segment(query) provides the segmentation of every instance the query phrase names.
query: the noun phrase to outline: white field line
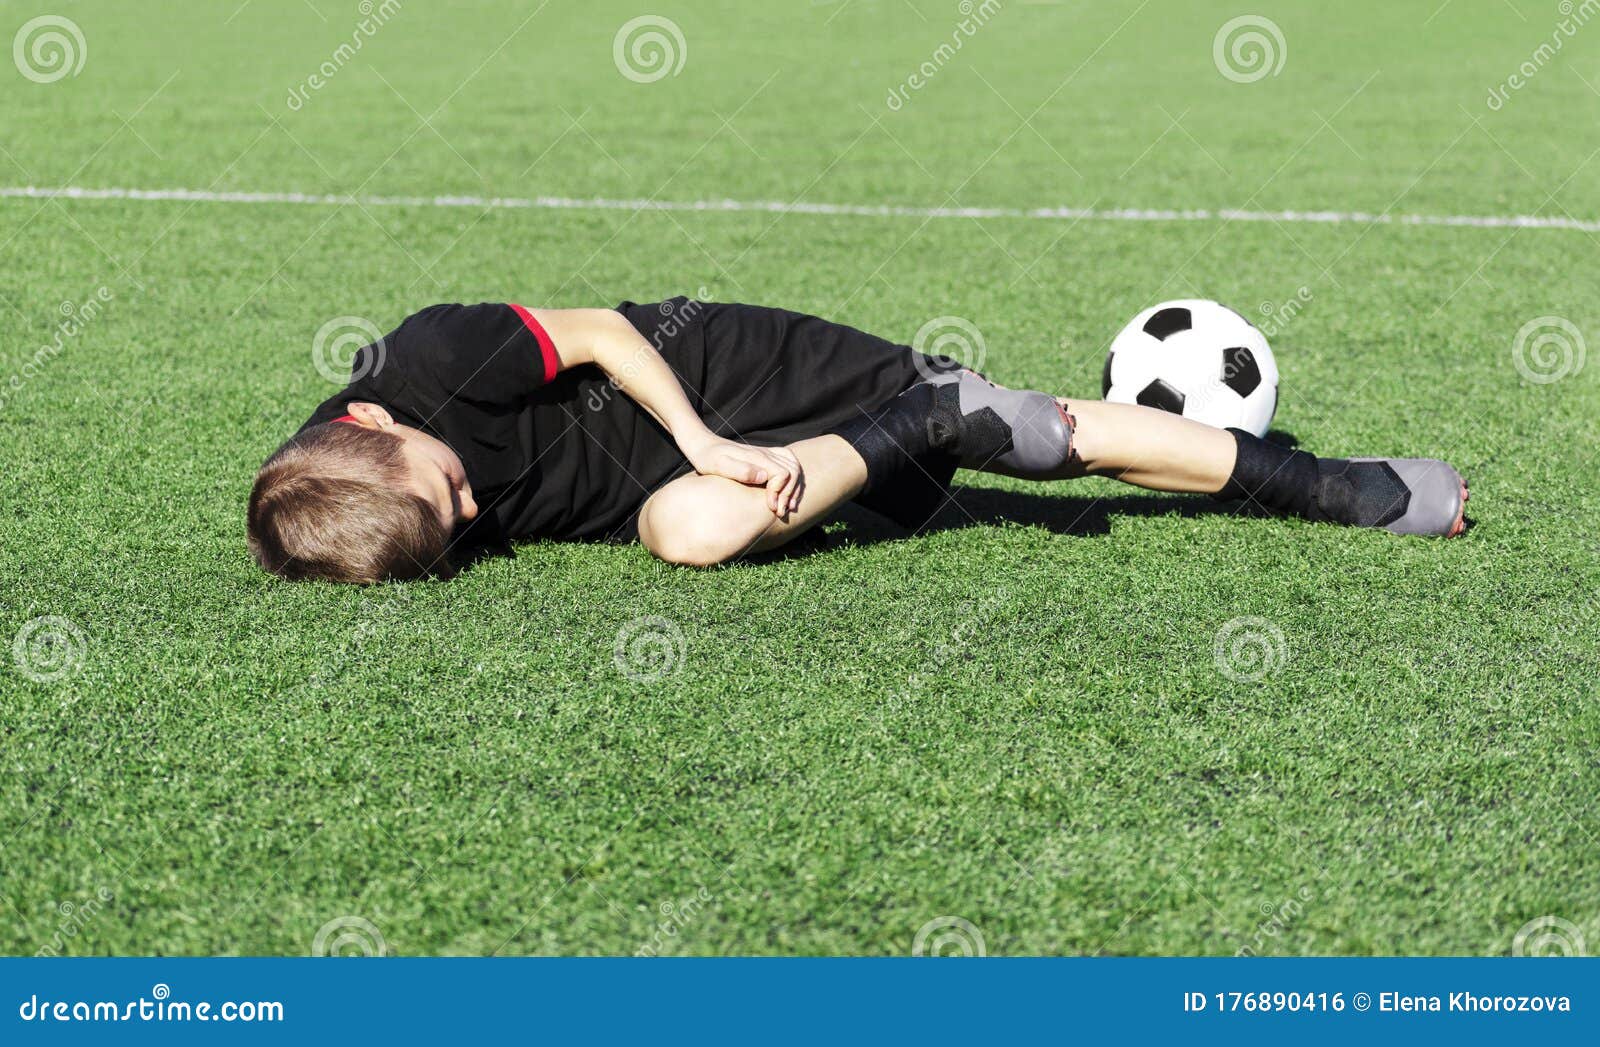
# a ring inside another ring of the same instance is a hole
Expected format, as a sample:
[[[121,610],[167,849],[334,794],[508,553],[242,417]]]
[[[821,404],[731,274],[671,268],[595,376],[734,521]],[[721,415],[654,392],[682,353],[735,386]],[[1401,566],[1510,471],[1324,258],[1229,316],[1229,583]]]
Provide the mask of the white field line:
[[[537,196],[533,197],[328,195],[282,192],[215,191],[210,190],[12,186],[0,188],[0,198],[161,201],[230,204],[264,204],[387,207],[448,207],[510,209],[748,213],[788,213],[831,216],[937,219],[953,218],[1151,222],[1207,222],[1211,221],[1548,229],[1600,232],[1600,221],[1532,215],[1445,215],[1374,213],[1355,211],[1266,211],[1227,209],[1098,209],[1090,208],[922,207],[723,199],[685,201]]]

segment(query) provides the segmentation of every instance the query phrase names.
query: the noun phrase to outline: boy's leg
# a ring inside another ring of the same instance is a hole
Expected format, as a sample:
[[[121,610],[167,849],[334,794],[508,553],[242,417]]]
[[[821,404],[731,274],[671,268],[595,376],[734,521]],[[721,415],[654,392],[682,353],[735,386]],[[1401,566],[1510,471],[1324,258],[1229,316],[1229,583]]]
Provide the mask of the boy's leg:
[[[1432,459],[1325,459],[1275,445],[1238,430],[1222,430],[1152,408],[1095,401],[1059,400],[1065,426],[1009,419],[1011,448],[1032,445],[1034,463],[1047,458],[1040,446],[1055,440],[1057,465],[1047,468],[1007,468],[1007,453],[987,453],[972,459],[957,447],[948,451],[975,467],[1041,481],[1099,474],[1151,489],[1250,500],[1266,508],[1327,522],[1380,527],[1406,534],[1456,535],[1462,531],[1466,486],[1452,466]],[[648,498],[640,514],[640,538],[655,555],[674,563],[710,565],[777,548],[830,516],[840,505],[861,495],[888,470],[921,471],[921,447],[913,455],[906,450],[920,432],[928,404],[912,402],[875,417],[860,431],[812,438],[789,445],[806,471],[806,490],[799,511],[779,520],[767,509],[764,490],[718,477],[683,476]],[[942,432],[961,425],[947,414],[926,428]],[[869,482],[869,457],[881,472]],[[983,436],[991,450],[999,446],[990,434]]]
[[[677,478],[650,496],[640,510],[640,540],[657,556],[670,562],[706,566],[780,546],[826,518],[843,503],[853,499],[909,527],[919,526],[934,514],[947,497],[947,486],[957,467],[962,426],[958,411],[940,400],[932,386],[919,382],[876,410],[857,409],[857,415],[828,434],[787,444],[805,471],[805,489],[799,511],[778,519],[766,508],[764,491],[723,478],[694,475]],[[1060,414],[1051,400],[1051,415]]]
[[[1061,404],[1073,422],[1073,454],[1070,461],[1051,479],[1063,479],[1085,475],[1107,476],[1148,489],[1175,492],[1215,494],[1223,490],[1231,475],[1236,461],[1237,441],[1232,433],[1154,408],[1098,401],[1062,400]]]
[[[805,474],[805,489],[799,509],[783,518],[776,517],[767,506],[765,490],[720,477],[690,474],[672,481],[653,493],[642,506],[639,521],[640,541],[656,556],[671,563],[708,566],[779,547],[823,520],[860,493],[867,479],[867,467],[861,455],[841,436],[827,435],[791,443],[787,448],[798,456]]]
[[[767,507],[764,489],[713,476],[687,475],[665,485],[645,502],[638,519],[641,542],[656,556],[673,563],[708,566],[777,548],[824,520],[861,492],[868,472],[862,454],[839,435],[827,435],[789,444],[805,470],[806,488],[799,510],[780,520]],[[1070,459],[1050,476],[1030,475],[1028,479],[1066,479],[1090,474],[1109,476],[1155,490],[1216,494],[1227,483],[1234,463],[1235,441],[1231,433],[1150,408],[1093,401],[1064,401],[1060,403],[1075,423]],[[987,471],[1011,472],[998,466]]]
[[[1467,484],[1452,466],[1434,459],[1327,459],[1274,444],[1237,429],[1221,430],[1150,408],[1093,401],[1059,400],[1042,393],[996,386],[970,371],[940,377],[929,429],[949,436],[934,443],[953,452],[964,466],[1035,480],[1063,479],[1087,473],[1111,476],[1142,487],[1167,491],[1209,493],[1226,500],[1248,500],[1264,508],[1321,522],[1383,528],[1399,534],[1453,536],[1463,531]]]
[[[1221,499],[1249,501],[1269,510],[1301,516],[1315,521],[1384,528],[1399,534],[1453,536],[1464,531],[1464,507],[1469,494],[1465,481],[1451,465],[1434,459],[1330,459],[1279,446],[1237,429],[1222,430],[1152,408],[1095,401],[1061,400],[1071,424],[1073,449],[1068,463],[1048,475],[1029,475],[1034,479],[1061,479],[1087,474],[1107,476],[1154,490],[1211,494]]]
[[[1045,393],[996,385],[970,370],[942,375],[937,380],[935,430],[950,430],[962,467],[1032,480],[1056,480],[1105,474],[1145,488],[1176,492],[1217,493],[1228,481],[1234,464],[1236,441],[1230,433],[1169,413],[1137,406],[1056,398]]]

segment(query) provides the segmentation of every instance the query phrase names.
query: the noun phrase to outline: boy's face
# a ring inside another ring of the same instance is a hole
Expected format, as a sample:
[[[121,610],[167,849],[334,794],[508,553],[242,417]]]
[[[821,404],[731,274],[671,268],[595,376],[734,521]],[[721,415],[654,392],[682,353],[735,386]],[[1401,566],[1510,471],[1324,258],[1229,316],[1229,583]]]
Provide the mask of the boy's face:
[[[386,409],[376,404],[352,401],[346,406],[356,425],[392,433],[403,440],[403,451],[410,475],[410,489],[435,507],[446,526],[453,529],[457,524],[474,519],[479,512],[461,459],[447,444],[420,430],[395,422]]]

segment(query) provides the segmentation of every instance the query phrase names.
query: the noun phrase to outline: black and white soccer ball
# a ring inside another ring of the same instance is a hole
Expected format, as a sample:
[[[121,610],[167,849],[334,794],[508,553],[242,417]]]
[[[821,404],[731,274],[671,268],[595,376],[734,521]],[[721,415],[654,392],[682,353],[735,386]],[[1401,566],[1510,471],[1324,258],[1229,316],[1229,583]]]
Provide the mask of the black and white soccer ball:
[[[1103,396],[1108,401],[1143,405],[1179,414],[1213,426],[1239,428],[1261,436],[1267,432],[1276,410],[1279,375],[1275,359],[1263,333],[1236,311],[1210,300],[1177,300],[1163,303],[1141,312],[1114,339],[1103,370]]]

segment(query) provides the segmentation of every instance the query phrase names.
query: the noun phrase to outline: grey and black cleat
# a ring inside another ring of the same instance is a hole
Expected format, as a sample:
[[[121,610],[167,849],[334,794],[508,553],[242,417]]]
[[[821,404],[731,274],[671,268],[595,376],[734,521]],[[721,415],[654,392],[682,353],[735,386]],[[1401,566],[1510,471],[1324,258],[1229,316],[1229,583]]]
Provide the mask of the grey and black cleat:
[[[929,425],[934,444],[955,456],[963,468],[995,471],[1030,479],[1056,479],[1072,457],[1073,421],[1057,399],[1045,393],[1001,387],[968,369],[939,375],[928,382],[935,387],[935,409]]]
[[[1229,481],[1215,496],[1223,500],[1244,500],[1272,511],[1291,513],[1315,521],[1384,529],[1403,535],[1453,537],[1465,531],[1464,508],[1470,492],[1458,471],[1442,460],[1414,458],[1319,458],[1306,452],[1272,443],[1239,429],[1230,429],[1236,440],[1237,456]]]
[[[1357,458],[1345,460],[1320,459],[1316,498],[1318,509],[1336,522],[1383,528],[1399,535],[1453,537],[1465,531],[1464,506],[1470,495],[1466,482],[1457,470],[1442,460],[1418,458]]]

